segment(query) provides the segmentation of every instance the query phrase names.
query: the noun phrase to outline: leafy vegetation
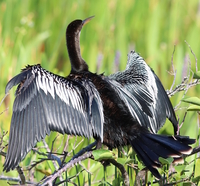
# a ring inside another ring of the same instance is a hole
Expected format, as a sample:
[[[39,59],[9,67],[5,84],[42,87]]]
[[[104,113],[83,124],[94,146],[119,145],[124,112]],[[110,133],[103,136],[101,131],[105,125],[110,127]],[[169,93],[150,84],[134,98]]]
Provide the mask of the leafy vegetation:
[[[146,61],[152,68],[161,80],[165,88],[170,90],[174,80],[175,86],[181,83],[188,74],[192,75],[191,70],[195,72],[195,78],[199,79],[199,71],[196,72],[196,59],[200,59],[200,18],[199,1],[183,1],[179,0],[175,1],[161,1],[155,0],[151,1],[127,0],[126,1],[114,0],[88,1],[84,0],[68,1],[62,0],[54,1],[42,0],[44,1],[0,0],[0,100],[4,97],[5,86],[9,79],[20,72],[27,64],[36,64],[40,63],[45,69],[61,75],[67,75],[70,71],[70,64],[66,48],[65,31],[68,24],[75,19],[82,19],[95,15],[94,19],[83,28],[81,35],[81,50],[83,57],[89,65],[91,71],[100,73],[104,72],[108,75],[118,70],[122,70],[126,67],[127,54],[130,50],[134,49],[143,56]],[[100,162],[89,159],[82,161],[82,164],[69,169],[63,177],[71,180],[65,185],[72,185],[70,182],[74,182],[79,185],[119,185],[123,182],[120,171],[112,165],[104,168]],[[200,87],[196,86],[185,91],[176,93],[171,99],[180,122],[184,121],[180,131],[181,135],[187,135],[198,140],[195,146],[199,145],[199,116],[197,113],[198,109],[191,109],[192,105],[187,109],[193,112],[188,112],[185,118],[185,112],[190,104],[179,101],[186,99],[185,95],[190,98],[199,96]],[[160,160],[165,164],[160,172],[166,174],[166,183],[176,183],[180,185],[195,183],[199,183],[200,177],[200,160],[197,154],[186,158],[184,164],[173,166],[171,164],[171,160]],[[53,147],[53,151],[61,154],[64,150],[68,152],[67,159],[68,160],[81,149],[91,143],[92,139],[83,139],[80,137],[71,137],[59,135],[56,133],[52,133],[45,140],[49,146],[49,148]],[[134,185],[136,180],[136,176],[144,166],[138,159],[136,154],[128,146],[121,149],[117,149],[113,150],[113,156],[120,163],[124,165],[128,173],[130,180],[130,185]],[[12,106],[14,99],[14,90],[12,90],[9,95],[0,106],[0,134],[2,135],[4,131],[9,131],[9,127],[12,113]],[[29,171],[25,171],[26,178],[33,182],[37,182],[45,176],[54,172],[56,168],[51,161],[46,161],[36,166],[36,168]],[[44,156],[32,151],[28,155],[20,165],[24,168],[40,158]],[[18,176],[17,170],[6,173],[2,173],[4,160],[4,156],[0,156],[0,174],[14,178]],[[172,126],[168,120],[159,133],[169,134],[173,134]],[[45,145],[42,142],[37,144],[36,150],[44,153],[48,150],[42,147]],[[145,178],[146,182],[153,184],[155,179],[149,172]],[[173,69],[171,65],[172,55],[174,68],[177,70],[175,81],[173,76],[169,74]],[[0,180],[0,185],[7,185],[7,181]],[[8,135],[4,137],[4,145],[8,140]],[[170,170],[175,170],[177,173],[171,174]],[[103,152],[110,157],[110,152]],[[200,68],[199,61],[197,67]]]

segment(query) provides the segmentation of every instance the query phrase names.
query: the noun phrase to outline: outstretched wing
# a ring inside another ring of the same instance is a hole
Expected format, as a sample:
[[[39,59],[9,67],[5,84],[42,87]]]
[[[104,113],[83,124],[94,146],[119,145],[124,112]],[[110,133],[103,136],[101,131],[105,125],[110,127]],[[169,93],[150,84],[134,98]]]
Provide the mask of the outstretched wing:
[[[127,107],[135,111],[133,115],[143,127],[149,128],[152,132],[156,133],[164,124],[167,117],[171,121],[174,127],[174,131],[178,130],[177,129],[177,120],[171,103],[164,89],[164,88],[159,79],[146,63],[142,57],[134,51],[131,51],[128,56],[128,60],[126,70],[122,72],[118,72],[108,77],[110,80],[118,82],[123,88],[122,91],[127,92],[120,95],[123,95],[124,99],[128,99],[127,103]]]
[[[36,144],[39,141],[52,131],[56,131],[63,133],[84,136],[88,138],[93,137],[99,137],[103,142],[103,125],[104,119],[102,102],[99,94],[94,85],[88,79],[76,80],[72,80],[55,75],[41,68],[40,65],[26,67],[21,73],[9,81],[6,87],[6,93],[15,85],[19,84],[16,92],[16,96],[13,107],[13,113],[11,122],[9,144],[6,160],[4,166],[4,170],[8,171],[15,168],[26,155]]]

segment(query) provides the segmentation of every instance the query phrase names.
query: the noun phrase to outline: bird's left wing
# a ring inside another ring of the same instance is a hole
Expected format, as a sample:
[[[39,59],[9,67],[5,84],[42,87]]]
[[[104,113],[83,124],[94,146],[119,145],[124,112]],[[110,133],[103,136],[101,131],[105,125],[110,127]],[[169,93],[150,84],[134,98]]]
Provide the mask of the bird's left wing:
[[[121,88],[121,95],[130,95],[128,96],[133,101],[127,103],[129,108],[136,109],[139,111],[133,115],[135,117],[138,112],[140,114],[141,121],[137,121],[142,125],[149,129],[155,133],[162,127],[165,122],[167,117],[173,124],[175,132],[177,129],[177,120],[173,108],[164,88],[159,79],[156,75],[146,63],[142,57],[134,51],[131,51],[128,56],[128,60],[126,69],[122,72],[118,72],[109,76],[109,79],[115,83],[114,81],[118,82],[123,88]],[[122,93],[127,92],[129,93]]]
[[[103,142],[103,125],[104,119],[102,102],[99,94],[92,82],[87,79],[74,80],[67,78],[60,77],[41,68],[40,65],[27,66],[22,72],[9,81],[6,87],[6,94],[13,86],[18,85],[16,92],[16,96],[13,107],[13,111],[10,130],[9,145],[4,166],[4,170],[8,171],[15,168],[26,155],[36,144],[39,141],[52,131],[56,131],[63,133],[84,136],[88,138],[93,137],[100,138]]]

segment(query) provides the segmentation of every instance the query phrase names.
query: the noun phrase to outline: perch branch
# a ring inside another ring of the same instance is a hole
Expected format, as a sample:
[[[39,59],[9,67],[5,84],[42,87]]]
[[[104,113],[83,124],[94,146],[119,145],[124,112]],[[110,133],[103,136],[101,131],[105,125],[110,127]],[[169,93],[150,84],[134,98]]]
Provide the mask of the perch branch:
[[[69,168],[72,167],[82,161],[92,156],[92,151],[88,151],[87,153],[82,155],[77,158],[73,159],[70,161],[56,172],[44,179],[42,184],[40,185],[43,186],[44,186],[48,184],[51,185],[54,180]]]

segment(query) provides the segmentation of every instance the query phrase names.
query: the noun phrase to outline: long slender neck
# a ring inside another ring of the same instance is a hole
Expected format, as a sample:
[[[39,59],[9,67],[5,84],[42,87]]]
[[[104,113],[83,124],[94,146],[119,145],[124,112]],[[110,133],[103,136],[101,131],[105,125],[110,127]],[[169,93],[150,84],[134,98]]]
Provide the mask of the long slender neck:
[[[80,49],[80,33],[77,34],[76,32],[69,33],[67,32],[66,34],[67,44],[69,59],[70,57],[71,67],[72,68],[71,71],[73,72],[88,71],[88,66],[84,60],[82,59]]]

